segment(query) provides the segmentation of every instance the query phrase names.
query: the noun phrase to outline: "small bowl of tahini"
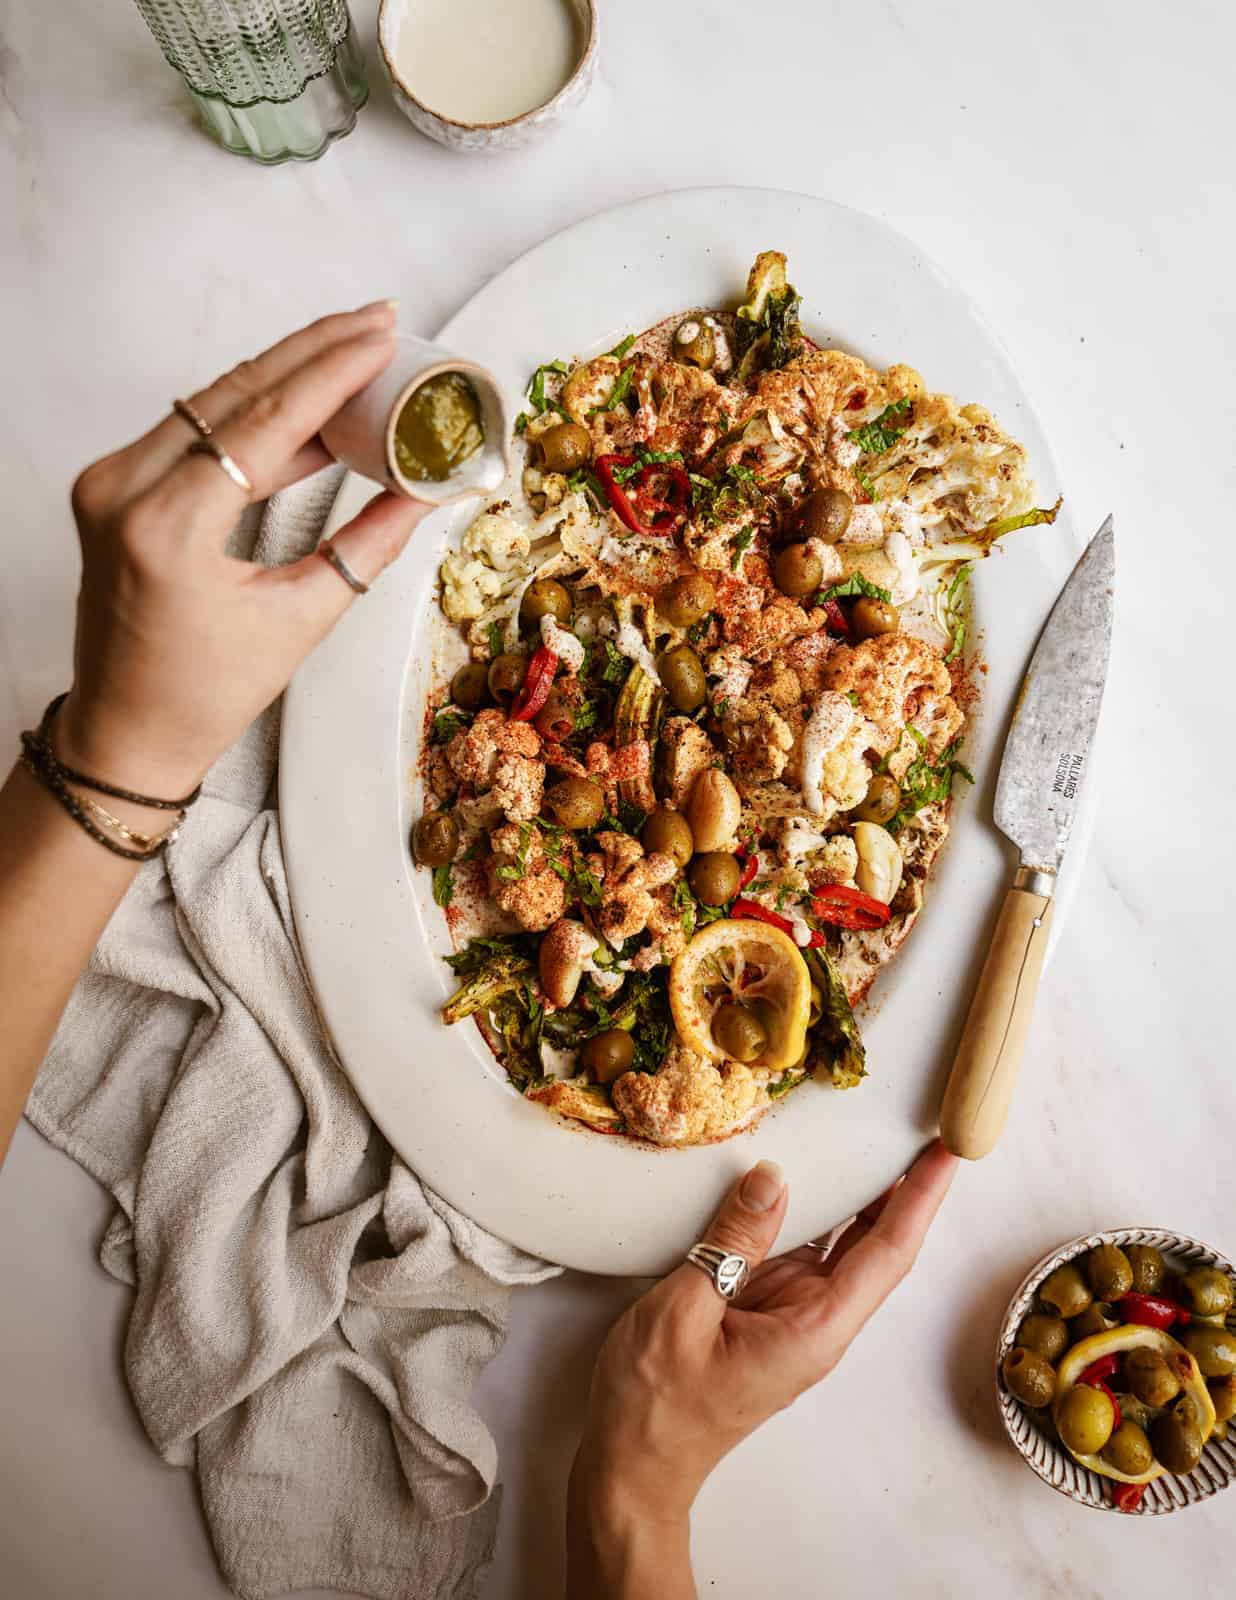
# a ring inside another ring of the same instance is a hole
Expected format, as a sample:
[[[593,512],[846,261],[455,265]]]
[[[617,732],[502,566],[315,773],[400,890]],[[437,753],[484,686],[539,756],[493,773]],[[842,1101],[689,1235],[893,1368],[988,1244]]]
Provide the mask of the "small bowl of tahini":
[[[554,128],[583,101],[595,76],[598,26],[596,0],[382,0],[378,22],[379,48],[397,105],[418,130],[453,150],[493,153],[522,148]]]

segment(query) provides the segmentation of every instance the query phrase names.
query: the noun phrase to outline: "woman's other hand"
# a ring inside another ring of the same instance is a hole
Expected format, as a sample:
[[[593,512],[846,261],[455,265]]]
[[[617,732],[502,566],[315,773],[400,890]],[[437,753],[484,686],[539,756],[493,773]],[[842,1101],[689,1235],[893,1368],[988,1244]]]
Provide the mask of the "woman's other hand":
[[[272,570],[226,556],[226,538],[248,502],[263,499],[328,464],[317,431],[349,398],[383,371],[394,351],[395,308],[387,302],[325,318],[235,368],[189,401],[253,484],[251,496],[233,482],[210,455],[188,453],[197,435],[187,421],[173,412],[145,436],[84,470],[72,494],[83,560],[72,691],[56,719],[53,738],[62,761],[137,792],[173,797],[192,790],[212,763],[284,688],[298,665],[356,598],[348,584],[319,556]],[[361,581],[372,582],[399,553],[426,508],[382,491],[332,541]]]
[[[746,1257],[753,1272],[738,1299],[727,1304],[701,1269],[684,1262],[615,1323],[597,1361],[585,1430],[572,1475],[568,1532],[569,1595],[675,1596],[693,1594],[686,1555],[688,1511],[703,1482],[722,1457],[758,1426],[832,1371],[865,1323],[909,1271],[958,1164],[937,1140],[915,1163],[903,1180],[853,1221],[826,1262],[809,1246],[767,1260],[785,1214],[787,1192],[778,1168],[762,1162],[735,1185],[707,1231],[706,1240]],[[642,1548],[662,1575],[644,1590]]]

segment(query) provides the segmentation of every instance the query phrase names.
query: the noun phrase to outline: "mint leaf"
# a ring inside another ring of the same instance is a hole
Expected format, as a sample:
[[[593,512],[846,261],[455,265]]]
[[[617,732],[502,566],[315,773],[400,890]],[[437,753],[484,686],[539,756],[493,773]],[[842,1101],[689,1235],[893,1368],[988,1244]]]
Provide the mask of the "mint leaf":
[[[449,907],[453,899],[454,883],[452,864],[448,862],[433,869],[432,876],[432,887],[433,899],[437,905],[444,908]]]
[[[950,585],[944,600],[945,621],[951,632],[951,645],[943,659],[947,665],[960,656],[964,648],[967,630],[967,615],[968,587],[971,568],[970,563],[962,566]]]
[[[891,592],[871,582],[856,572],[844,582],[819,591],[812,603],[817,606],[822,605],[827,601],[860,596],[876,599],[886,603],[891,601]]]
[[[634,367],[629,365],[621,371],[606,401],[589,412],[589,416],[593,416],[614,411],[626,396],[632,385]]]
[[[848,439],[857,444],[863,453],[871,455],[884,454],[901,438],[912,415],[912,400],[907,397],[889,405],[871,422],[848,433]]]
[[[611,357],[620,359],[626,355],[634,345],[636,341],[636,335],[630,334],[625,337],[611,350],[607,354]]]

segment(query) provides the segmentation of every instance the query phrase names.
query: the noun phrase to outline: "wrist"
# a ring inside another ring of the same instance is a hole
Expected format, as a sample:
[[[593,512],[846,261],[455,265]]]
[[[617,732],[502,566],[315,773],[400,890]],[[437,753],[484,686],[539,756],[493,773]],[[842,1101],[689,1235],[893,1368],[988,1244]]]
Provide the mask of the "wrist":
[[[191,751],[150,737],[144,728],[94,708],[84,707],[75,688],[61,705],[52,722],[48,735],[53,752],[63,764],[118,788],[164,800],[184,798],[197,788],[209,765]],[[116,800],[129,811],[140,811],[146,820],[165,814],[159,809]]]
[[[569,1484],[567,1523],[567,1600],[678,1600],[695,1594],[691,1578],[689,1517],[686,1510],[670,1509],[643,1496],[616,1461],[607,1470],[577,1458]]]

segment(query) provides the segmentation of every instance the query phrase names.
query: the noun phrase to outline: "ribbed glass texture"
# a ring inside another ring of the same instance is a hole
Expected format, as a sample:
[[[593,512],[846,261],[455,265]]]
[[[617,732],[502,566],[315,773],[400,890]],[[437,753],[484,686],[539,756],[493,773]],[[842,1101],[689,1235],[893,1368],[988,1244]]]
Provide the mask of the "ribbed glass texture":
[[[349,131],[368,94],[363,57],[356,43],[345,0],[135,0],[170,64],[180,73],[195,96],[208,129],[228,148],[267,162],[314,158],[334,138]]]

